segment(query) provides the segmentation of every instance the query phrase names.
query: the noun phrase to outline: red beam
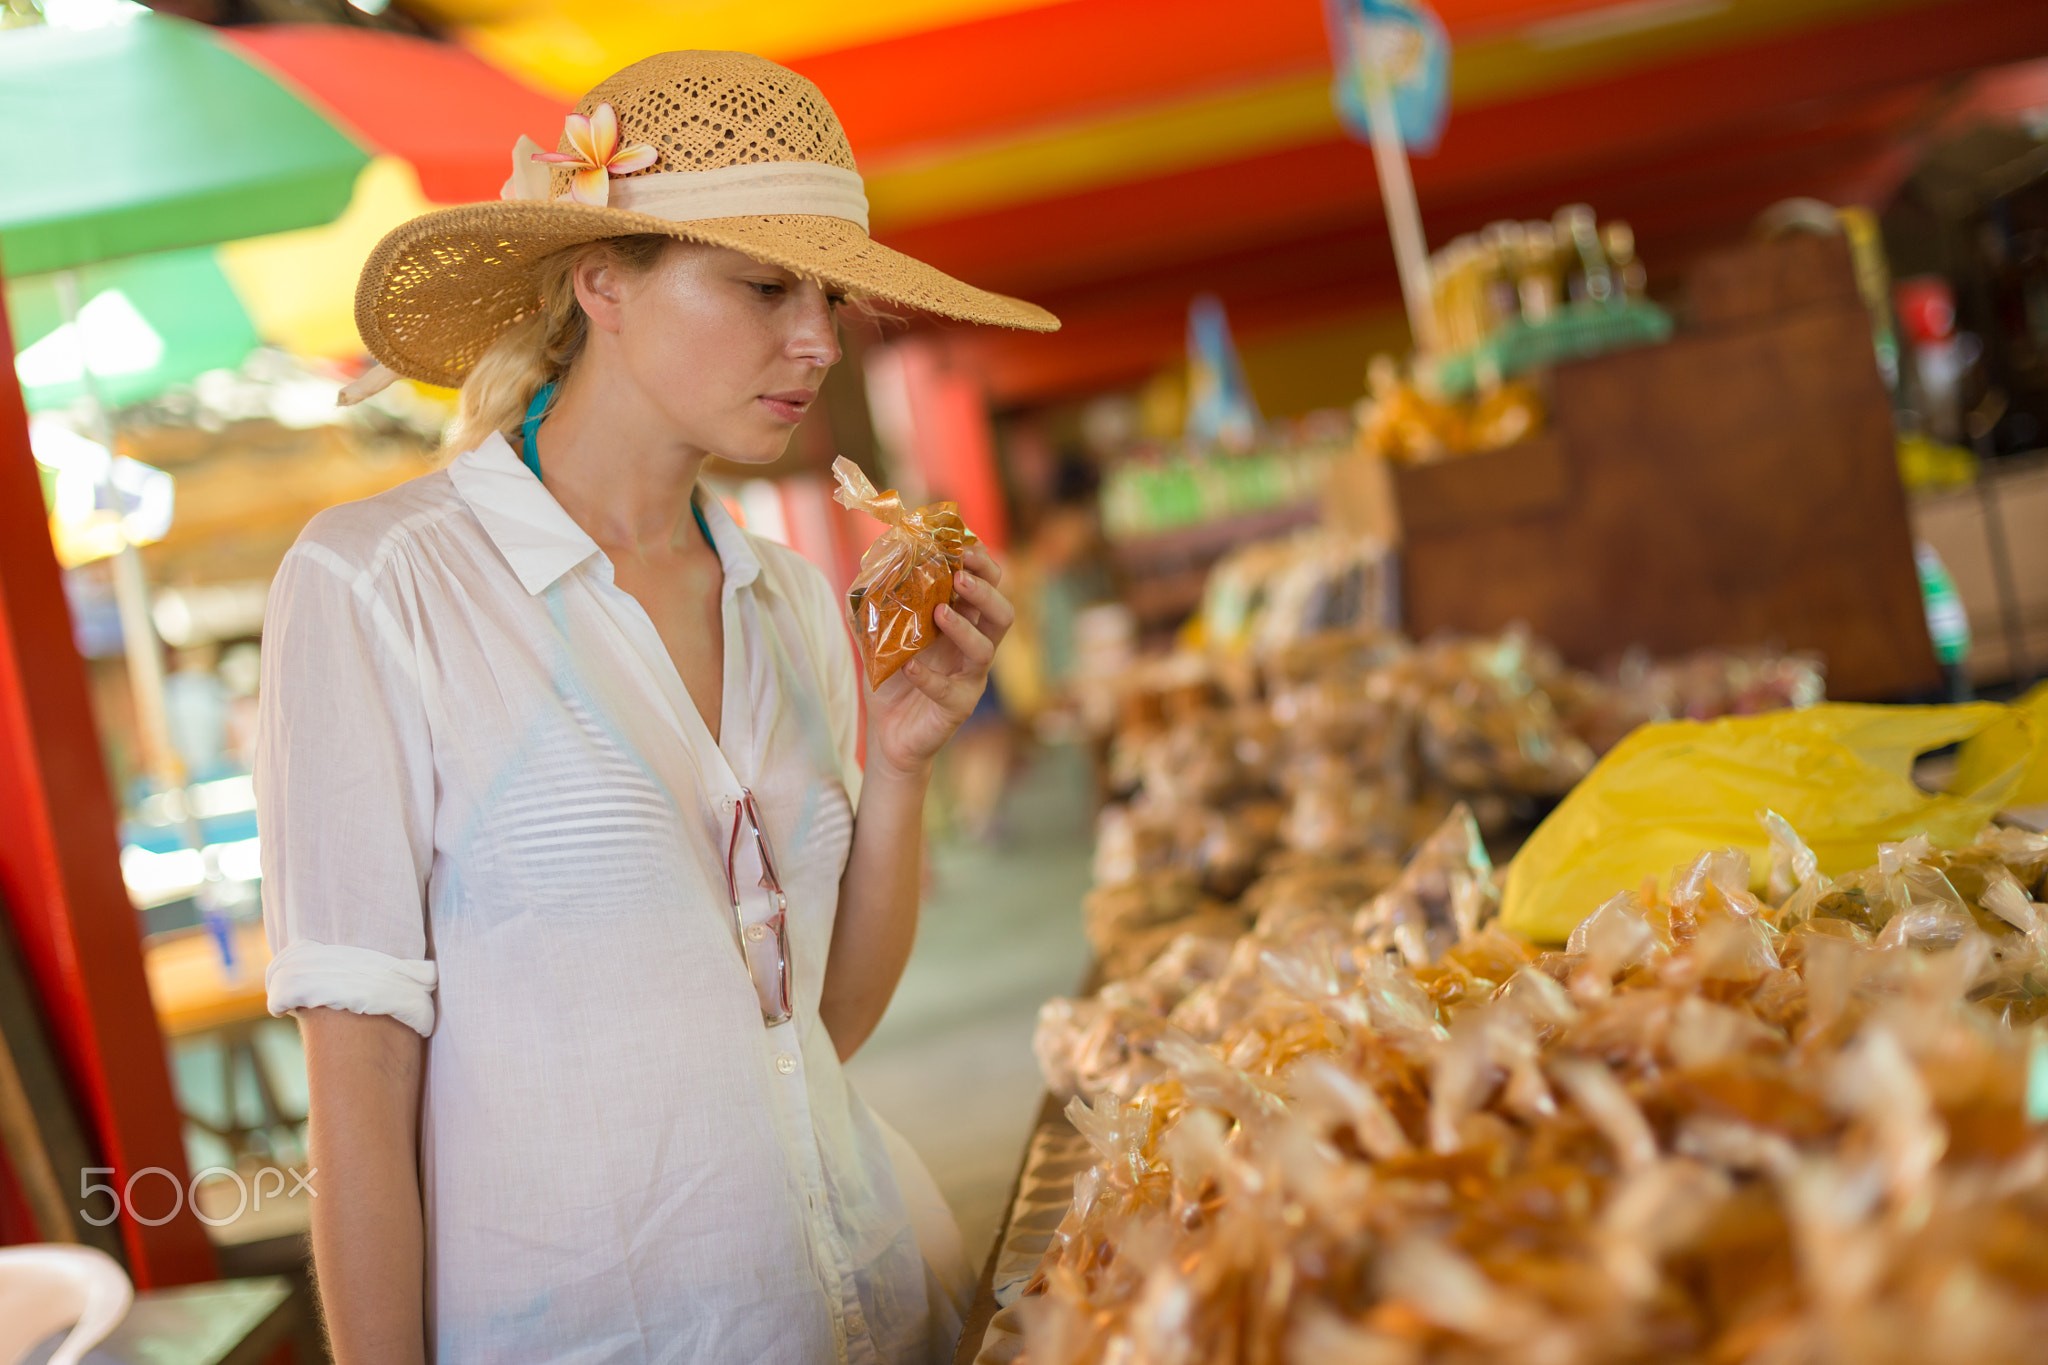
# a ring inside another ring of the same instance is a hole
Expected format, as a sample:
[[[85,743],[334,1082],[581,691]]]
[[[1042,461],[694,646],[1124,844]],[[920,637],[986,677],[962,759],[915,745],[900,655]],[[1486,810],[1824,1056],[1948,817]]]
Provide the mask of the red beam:
[[[0,813],[0,887],[61,1059],[89,1118],[98,1150],[117,1188],[147,1168],[162,1168],[183,1186],[187,1175],[178,1113],[143,968],[139,918],[128,900],[118,862],[115,811],[48,528],[19,389],[11,372],[0,378]],[[120,1223],[131,1276],[143,1288],[212,1279],[217,1273],[213,1249],[187,1200],[178,1215],[153,1228],[124,1215]],[[139,1213],[153,1219],[170,1208],[169,1182],[152,1176],[134,1187]],[[0,314],[0,354],[14,354],[4,315]]]
[[[797,59],[789,64],[815,81],[830,99],[858,155],[869,156],[939,139],[972,139],[1045,122],[1075,120],[1104,109],[1149,105],[1188,94],[1295,73],[1328,71],[1328,51],[1320,0],[1269,0],[1249,10],[1242,0],[1071,0]],[[1435,6],[1455,46],[1503,30],[1612,5],[1615,0],[1438,0]]]
[[[2048,6],[2033,0],[1954,0],[1932,7],[1901,11],[1518,102],[1465,112],[1451,119],[1441,150],[1414,166],[1427,224],[1440,240],[1433,213],[1474,193],[1519,185],[1538,201],[1552,197],[1545,187],[1573,177],[1622,174],[1656,157],[1712,140],[1748,140],[1811,117],[1827,103],[2048,53]],[[1154,261],[1198,258],[1316,226],[1380,221],[1368,151],[1348,142],[1330,142],[887,234],[887,242],[977,283],[1030,297],[1069,285],[1105,279]]]
[[[864,157],[931,140],[975,138],[1056,118],[1079,120],[1100,109],[1149,103],[1205,87],[1254,82],[1328,62],[1319,0],[1276,0],[1248,16],[1241,0],[1075,0],[795,60],[790,65],[815,81],[833,104],[857,154]]]
[[[441,204],[495,199],[510,169],[512,147],[522,133],[552,149],[569,106],[524,84],[460,47],[401,34],[329,24],[280,24],[230,28],[217,31],[232,46],[325,109],[372,148],[404,158],[416,167],[425,196]]]
[[[1211,289],[1224,297],[1240,337],[1247,340],[1400,306],[1398,284],[1384,234],[1375,229],[1341,228],[1311,233],[1219,257],[1161,268],[1045,299],[1067,325],[1048,338],[965,330],[949,337],[963,364],[974,365],[999,403],[1020,404],[1136,381],[1180,354],[1187,297]],[[1834,124],[1785,135],[1774,143],[1725,160],[1712,151],[1611,183],[1598,203],[1603,215],[1629,219],[1657,286],[1674,287],[1694,254],[1743,234],[1759,209],[1795,193],[1830,198],[1835,187],[1883,157],[1895,139],[1895,123],[1911,121],[1920,105],[1889,96]],[[1442,217],[1445,233],[1470,230],[1498,217],[1520,217],[1552,207],[1518,202],[1512,193],[1470,200]]]

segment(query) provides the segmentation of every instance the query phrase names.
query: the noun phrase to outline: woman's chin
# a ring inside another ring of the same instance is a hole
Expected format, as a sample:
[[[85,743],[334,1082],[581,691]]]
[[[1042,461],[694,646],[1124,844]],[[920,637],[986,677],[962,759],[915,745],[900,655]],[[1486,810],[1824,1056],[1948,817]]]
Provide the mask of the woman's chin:
[[[734,438],[721,443],[716,451],[719,458],[731,464],[749,466],[769,465],[779,460],[787,453],[796,428],[785,423],[776,422],[772,430],[757,430],[734,434]]]

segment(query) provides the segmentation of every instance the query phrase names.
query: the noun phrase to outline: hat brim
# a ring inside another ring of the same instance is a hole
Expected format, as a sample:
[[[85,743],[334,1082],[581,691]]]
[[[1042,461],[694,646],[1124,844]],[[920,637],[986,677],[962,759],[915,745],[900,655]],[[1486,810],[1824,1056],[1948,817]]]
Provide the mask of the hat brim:
[[[725,218],[683,222],[617,209],[570,202],[503,201],[437,210],[409,221],[388,233],[369,255],[359,280],[354,311],[360,335],[374,357],[402,377],[445,387],[459,387],[471,367],[505,329],[538,306],[537,271],[546,257],[566,247],[616,236],[658,234],[729,248],[861,297],[958,320],[1042,332],[1058,330],[1055,315],[1031,303],[965,285],[931,266],[876,242],[851,220],[811,215]]]

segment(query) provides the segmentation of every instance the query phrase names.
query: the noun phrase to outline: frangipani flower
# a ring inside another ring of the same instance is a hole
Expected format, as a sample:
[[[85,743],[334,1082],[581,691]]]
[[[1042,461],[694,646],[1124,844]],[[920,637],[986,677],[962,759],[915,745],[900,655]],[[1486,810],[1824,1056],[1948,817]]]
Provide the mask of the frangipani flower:
[[[609,177],[646,169],[654,164],[659,154],[655,147],[643,143],[620,148],[617,117],[610,103],[600,103],[589,117],[575,112],[566,117],[565,134],[574,152],[534,152],[533,161],[577,166],[571,178],[570,197],[577,202],[598,206],[608,205]]]

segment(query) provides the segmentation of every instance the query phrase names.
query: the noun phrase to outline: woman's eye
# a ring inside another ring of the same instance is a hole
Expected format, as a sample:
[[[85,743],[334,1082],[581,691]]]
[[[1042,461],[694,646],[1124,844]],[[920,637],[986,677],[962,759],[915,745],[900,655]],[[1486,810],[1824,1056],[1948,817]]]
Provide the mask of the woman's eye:
[[[779,282],[770,282],[750,281],[750,285],[764,298],[778,297],[786,292],[786,287]]]

